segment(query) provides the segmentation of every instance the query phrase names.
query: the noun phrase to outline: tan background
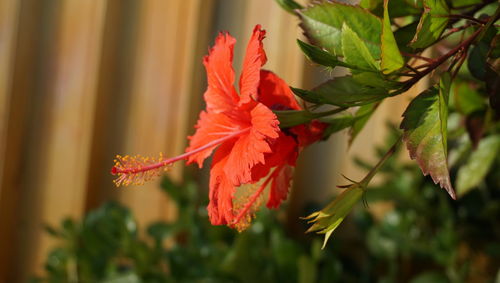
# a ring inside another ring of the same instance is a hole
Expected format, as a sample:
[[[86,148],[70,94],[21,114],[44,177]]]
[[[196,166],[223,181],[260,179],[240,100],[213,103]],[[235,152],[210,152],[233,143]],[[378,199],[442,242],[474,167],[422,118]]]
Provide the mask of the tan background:
[[[291,85],[298,87],[310,87],[325,79],[329,74],[305,61],[294,40],[300,36],[297,18],[284,12],[274,1],[266,0],[84,0],[0,0],[0,282],[20,282],[35,272],[42,272],[43,260],[53,243],[42,228],[45,223],[55,225],[65,217],[78,217],[108,199],[117,199],[131,207],[141,224],[160,219],[168,220],[175,217],[175,208],[157,188],[159,182],[153,182],[141,187],[114,188],[109,172],[115,153],[154,155],[161,151],[167,155],[180,154],[186,145],[186,135],[191,133],[199,109],[203,106],[201,96],[205,87],[205,74],[201,63],[218,30],[228,30],[238,41],[235,53],[235,65],[240,66],[246,43],[255,24],[259,23],[269,32],[264,44],[269,60],[265,68],[275,71]],[[302,156],[291,204],[292,219],[296,220],[293,207],[299,207],[307,199],[323,199],[332,193],[341,173],[355,179],[363,174],[349,162],[353,155],[372,157],[373,143],[383,142],[386,118],[398,119],[408,98],[403,97],[383,104],[347,154],[347,133],[339,133],[326,142],[308,148]],[[178,163],[172,172],[174,178],[181,179],[184,164]]]

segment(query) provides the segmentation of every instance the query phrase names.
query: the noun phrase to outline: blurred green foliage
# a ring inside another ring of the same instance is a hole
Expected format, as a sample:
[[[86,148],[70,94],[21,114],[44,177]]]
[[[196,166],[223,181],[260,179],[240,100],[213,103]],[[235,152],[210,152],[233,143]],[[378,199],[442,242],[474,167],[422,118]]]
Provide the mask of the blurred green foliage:
[[[141,230],[129,209],[115,202],[110,202],[89,213],[80,221],[66,219],[57,227],[46,227],[49,233],[61,241],[47,256],[45,277],[35,278],[33,282],[290,282],[470,282],[494,282],[500,260],[500,192],[497,187],[500,177],[498,170],[493,170],[479,189],[472,190],[457,201],[453,201],[442,190],[437,190],[431,179],[422,176],[418,166],[403,164],[393,157],[384,166],[380,172],[386,175],[383,181],[371,187],[364,196],[369,205],[368,209],[360,204],[341,230],[336,232],[327,248],[321,251],[321,238],[316,235],[294,235],[284,225],[279,212],[262,210],[248,231],[238,233],[226,227],[212,226],[208,222],[206,209],[207,197],[192,180],[179,185],[165,178],[161,187],[178,204],[179,218],[173,223],[156,222]],[[311,204],[304,215],[325,204]],[[356,160],[361,167],[372,168],[365,161]],[[380,207],[391,206],[388,212],[380,213]],[[378,149],[379,155],[386,152],[382,149]],[[494,169],[500,165],[497,158]]]
[[[383,282],[498,282],[500,273],[500,171],[492,169],[479,187],[462,196],[456,201],[449,198],[443,190],[438,190],[430,177],[422,177],[419,168],[413,164],[405,164],[396,158],[387,161],[381,171],[384,181],[369,188],[365,195],[367,203],[376,211],[378,203],[390,204],[391,209],[381,217],[369,210],[358,211],[354,217],[358,223],[365,240],[366,248],[373,260],[371,264],[383,269]],[[361,160],[355,160],[359,165],[369,170],[372,166]],[[452,179],[456,178],[458,166],[453,166],[451,170]],[[500,168],[500,158],[497,157],[492,168]],[[453,152],[462,145],[458,142],[451,146]],[[380,147],[377,154],[381,156],[387,151]],[[394,129],[392,139],[396,139],[399,133]]]
[[[274,282],[313,282],[320,276],[327,278],[338,276],[337,262],[320,253],[321,243],[319,239],[305,243],[299,242],[287,236],[282,225],[271,212],[264,212],[259,215],[251,228],[243,233],[238,233],[226,227],[210,225],[205,207],[207,202],[205,194],[200,192],[193,181],[178,186],[165,177],[161,187],[178,204],[179,218],[173,223],[156,222],[149,225],[143,232],[139,229],[130,210],[116,202],[110,202],[89,213],[79,222],[67,219],[62,222],[60,227],[47,227],[47,232],[61,240],[59,246],[51,251],[47,258],[45,266],[47,276],[33,279],[33,282],[224,282]],[[323,266],[321,275],[317,269],[319,265]]]

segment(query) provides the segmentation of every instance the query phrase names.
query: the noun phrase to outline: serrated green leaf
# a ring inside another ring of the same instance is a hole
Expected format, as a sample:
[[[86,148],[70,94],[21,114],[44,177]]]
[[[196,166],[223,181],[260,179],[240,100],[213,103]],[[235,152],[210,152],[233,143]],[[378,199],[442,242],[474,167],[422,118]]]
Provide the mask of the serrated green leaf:
[[[495,159],[500,152],[500,135],[494,135],[483,138],[480,142],[477,149],[471,154],[466,164],[459,168],[456,183],[457,193],[459,197],[465,194],[475,187],[479,185],[489,171]]]
[[[379,64],[377,63],[365,44],[355,32],[345,23],[344,23],[342,27],[341,44],[342,42],[342,52],[344,56],[344,60],[347,64],[355,66],[361,69],[365,69],[372,70],[376,71],[380,69]]]
[[[433,44],[437,40],[438,40],[448,23],[449,19],[448,17],[449,13],[449,9],[447,5],[445,0],[424,0],[424,12],[420,19],[415,36],[410,43],[411,48],[425,48]]]
[[[380,19],[361,7],[335,2],[320,2],[299,11],[299,15],[301,19],[301,26],[307,37],[313,44],[323,48],[338,56],[343,56],[342,52],[341,33],[342,25],[345,23],[363,40],[375,59],[380,59],[380,37],[382,30],[382,25]]]
[[[325,234],[325,236],[322,248],[324,248],[329,238],[333,232],[340,224],[351,210],[356,203],[360,200],[364,192],[364,188],[358,185],[355,184],[345,189],[328,205],[323,209],[308,216],[306,219],[312,219],[308,222],[314,223],[306,232],[316,232],[321,234]]]
[[[295,10],[304,8],[301,5],[296,2],[292,0],[275,0],[283,9],[290,13],[295,14]]]
[[[384,15],[382,25],[383,25],[381,43],[381,69],[384,74],[389,74],[397,70],[401,69],[404,65],[404,61],[402,57],[397,44],[391,27],[391,23],[387,7],[388,7],[388,0],[384,0]]]
[[[378,101],[388,96],[389,95],[387,90],[383,88],[378,88],[362,85],[350,76],[346,76],[342,77],[337,77],[322,84],[310,91],[292,88],[295,94],[307,101],[319,104],[329,104],[341,107],[347,107],[358,106]]]
[[[432,88],[417,96],[409,105],[403,115],[403,120],[400,127],[404,131],[403,138],[412,159],[416,159],[424,175],[430,174],[435,183],[438,184],[447,191],[452,198],[455,199],[455,194],[451,184],[447,162],[447,130],[448,108],[448,102],[451,80],[449,73],[443,74],[440,82],[439,89]]]
[[[364,127],[368,121],[375,111],[379,104],[380,103],[370,103],[372,104],[367,104],[360,107],[357,111],[355,115],[355,120],[350,130],[349,143],[350,146],[353,143],[355,139]]]

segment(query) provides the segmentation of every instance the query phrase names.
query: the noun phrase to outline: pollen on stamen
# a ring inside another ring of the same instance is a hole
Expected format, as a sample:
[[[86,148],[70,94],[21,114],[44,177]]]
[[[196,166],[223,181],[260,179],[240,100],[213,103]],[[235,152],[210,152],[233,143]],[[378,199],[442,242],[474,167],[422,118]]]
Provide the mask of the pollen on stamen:
[[[170,163],[160,167],[145,170],[146,167],[163,162],[165,158],[161,152],[157,158],[151,157],[144,157],[140,155],[131,156],[127,155],[123,156],[117,155],[114,161],[114,166],[111,170],[111,174],[119,176],[113,181],[117,187],[121,186],[136,185],[141,185],[150,180],[161,175],[164,172],[169,171],[172,165]]]
[[[253,194],[263,185],[262,182],[259,182],[254,184],[248,184],[238,187],[235,193],[233,200],[233,211],[235,215],[238,215],[245,207],[250,200]],[[239,232],[246,230],[251,224],[254,218],[255,218],[255,214],[259,209],[263,202],[265,193],[261,193],[257,198],[251,205],[242,217],[237,221],[229,225]]]

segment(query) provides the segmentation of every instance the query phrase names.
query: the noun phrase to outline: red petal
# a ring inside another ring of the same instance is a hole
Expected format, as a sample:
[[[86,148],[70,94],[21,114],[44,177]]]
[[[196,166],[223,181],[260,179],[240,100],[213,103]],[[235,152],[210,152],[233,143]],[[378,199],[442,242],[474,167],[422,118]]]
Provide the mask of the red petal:
[[[271,186],[269,193],[269,198],[267,204],[267,208],[278,208],[282,201],[286,200],[288,193],[291,181],[293,177],[293,167],[288,165],[284,165],[284,166],[274,169],[278,170],[275,176],[273,173],[273,178]]]
[[[210,142],[221,138],[231,133],[240,129],[238,122],[222,113],[209,113],[202,111],[195,127],[197,129],[194,135],[189,137],[190,141],[190,144],[186,151],[187,152],[191,151],[205,145]],[[191,155],[188,158],[187,165],[196,161],[201,169],[204,161],[213,151],[218,145],[214,145],[214,146],[200,152]]]
[[[301,108],[297,102],[293,93],[285,81],[280,78],[275,74],[270,71],[265,70],[261,70],[260,75],[259,96],[258,101],[262,103],[272,109],[283,110],[288,110],[292,109],[296,110],[300,110]]]
[[[226,164],[233,145],[231,143],[227,143],[220,146],[214,155],[210,172],[209,197],[209,203],[207,208],[210,220],[213,225],[222,225],[231,223],[234,217],[233,212],[233,199],[235,188],[230,182],[226,176],[224,170],[225,164]]]
[[[252,168],[252,180],[257,181],[264,177],[268,176],[270,170],[275,167],[280,167],[286,164],[293,166],[295,166],[295,163],[298,156],[298,145],[296,141],[293,137],[287,135],[282,132],[279,133],[279,138],[274,141],[271,145],[271,150],[272,152],[265,154],[265,163],[261,164],[258,164]]]
[[[322,139],[324,130],[327,128],[328,124],[315,120],[314,119],[311,123],[307,124],[300,125],[293,127],[290,131],[297,136],[299,143],[299,147],[304,147],[309,145]]]
[[[252,182],[251,174],[251,170],[256,164],[265,163],[264,154],[272,151],[271,150],[269,143],[278,138],[280,130],[278,126],[279,122],[275,114],[269,109],[262,104],[258,103],[251,111],[251,129],[249,133],[241,135],[235,143],[228,160],[225,169],[226,174],[233,185],[238,186],[244,183],[248,183]]]
[[[204,95],[207,106],[207,111],[212,112],[222,112],[234,108],[239,98],[234,88],[234,71],[232,67],[233,55],[233,48],[236,40],[228,34],[220,33],[216,39],[215,44],[210,50],[208,56],[205,56],[203,62],[205,66],[207,74],[208,87]]]
[[[259,84],[261,67],[265,64],[267,60],[265,52],[263,48],[262,40],[264,39],[266,32],[262,30],[260,25],[256,25],[251,38],[247,46],[245,58],[244,58],[242,71],[239,84],[241,97],[240,100],[240,105],[247,103],[251,100],[256,100],[258,95],[257,91]]]
[[[292,137],[280,132],[280,137],[272,144],[272,153],[266,154],[266,159],[265,164],[260,164],[252,169],[252,176],[254,180],[258,180],[269,175],[270,169],[275,168],[272,174],[269,178],[271,178],[271,186],[269,192],[269,196],[267,204],[267,208],[278,208],[281,202],[287,198],[293,171],[298,155],[298,145],[295,139]]]

